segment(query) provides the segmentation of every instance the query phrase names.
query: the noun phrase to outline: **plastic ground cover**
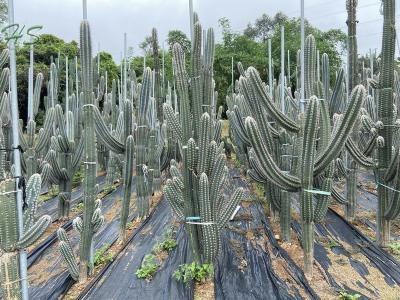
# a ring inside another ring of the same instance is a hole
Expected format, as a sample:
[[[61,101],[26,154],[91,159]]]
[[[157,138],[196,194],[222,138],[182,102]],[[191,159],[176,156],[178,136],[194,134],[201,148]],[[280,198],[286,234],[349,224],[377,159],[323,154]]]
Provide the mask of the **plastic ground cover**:
[[[328,251],[326,241],[333,241],[333,243],[329,248],[336,254],[348,260],[342,263],[348,263],[365,281],[363,282],[369,282],[368,276],[369,272],[366,264],[359,259],[355,258],[353,254],[362,255],[369,261],[368,268],[374,267],[381,272],[388,286],[395,286],[400,284],[400,263],[392,256],[381,248],[377,246],[360,232],[352,225],[331,209],[328,210],[324,224],[316,224],[314,253],[315,259],[318,264],[324,271],[330,285],[340,291],[345,290],[358,293],[362,295],[362,299],[368,299],[366,295],[370,293],[374,294],[376,297],[380,297],[380,290],[373,288],[373,283],[366,285],[358,280],[356,283],[358,287],[357,290],[352,289],[338,281],[333,274],[329,273],[332,262],[328,255]],[[292,227],[297,234],[301,241],[301,225],[296,221],[292,221]],[[350,244],[353,250],[347,249]]]
[[[236,216],[222,235],[222,250],[215,266],[215,299],[302,299],[300,290],[311,299],[318,299],[318,297],[309,285],[303,273],[278,244],[273,235],[270,225],[265,216],[261,206],[258,202],[252,202],[250,206],[241,208]],[[275,271],[271,260],[278,256],[286,259],[286,264],[285,269],[290,275],[295,285],[288,286],[279,276]],[[233,180],[231,185],[227,190],[233,191],[235,186],[241,186],[245,191],[246,197],[249,197],[249,190],[247,184],[241,179],[237,170],[231,170],[231,176],[238,180]],[[252,235],[266,236],[268,240],[257,242],[257,237],[252,242],[246,237],[249,233]],[[266,243],[270,244],[271,248],[267,247],[263,247],[258,243]]]
[[[193,299],[193,284],[185,284],[176,281],[171,274],[177,269],[179,265],[191,260],[190,252],[187,239],[181,226],[177,233],[177,239],[178,247],[168,255],[168,257],[162,266],[156,273],[151,281],[147,281],[136,277],[135,273],[140,266],[145,255],[150,253],[155,243],[161,239],[165,231],[171,223],[171,213],[167,202],[164,198],[143,225],[141,230],[136,233],[114,261],[109,265],[107,269],[96,278],[92,285],[83,292],[78,299],[114,299],[112,300],[139,299],[141,300],[148,299],[156,300],[161,299]]]
[[[53,243],[43,251],[33,264],[28,269],[28,274],[30,283],[29,294],[31,299],[57,299],[66,292],[73,283],[73,281],[68,272],[59,251],[57,243]],[[119,216],[104,225],[96,235],[94,239],[94,248],[98,249],[107,244],[110,245],[117,241],[119,229]],[[123,189],[121,185],[113,192],[104,198],[102,208],[104,216],[115,207],[116,201],[120,201],[123,194]],[[77,250],[79,242],[79,236],[73,229],[67,233],[74,248]],[[133,214],[130,214],[130,221],[134,218]]]

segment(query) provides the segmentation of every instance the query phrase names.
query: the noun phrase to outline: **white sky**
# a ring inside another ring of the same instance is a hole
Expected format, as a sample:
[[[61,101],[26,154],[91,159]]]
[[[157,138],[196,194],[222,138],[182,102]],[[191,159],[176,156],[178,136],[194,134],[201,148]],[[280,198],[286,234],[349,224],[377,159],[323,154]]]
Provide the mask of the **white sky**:
[[[128,32],[128,45],[134,47],[134,54],[138,54],[139,49],[138,45],[150,34],[153,27],[158,28],[160,43],[166,39],[167,32],[172,29],[179,29],[189,34],[188,0],[88,0],[88,16],[92,30],[93,48],[96,52],[100,42],[101,50],[109,51],[119,62],[123,46],[123,33]],[[79,23],[82,17],[82,0],[14,0],[15,12],[15,21],[28,27],[35,25],[43,25],[42,32],[54,34],[68,41],[73,40],[79,41]],[[195,9],[199,14],[203,27],[214,27],[218,38],[220,34],[216,23],[220,17],[227,17],[231,22],[232,28],[236,31],[241,31],[251,22],[264,13],[272,15],[279,11],[283,11],[287,15],[291,17],[300,15],[300,0],[193,0]],[[365,53],[371,48],[380,51],[381,45],[382,17],[379,11],[381,0],[359,0],[358,18],[359,22],[358,33],[359,53]],[[340,28],[346,31],[346,13],[345,0],[305,0],[306,16],[313,25],[322,29]],[[396,22],[400,22],[399,6],[397,2]]]

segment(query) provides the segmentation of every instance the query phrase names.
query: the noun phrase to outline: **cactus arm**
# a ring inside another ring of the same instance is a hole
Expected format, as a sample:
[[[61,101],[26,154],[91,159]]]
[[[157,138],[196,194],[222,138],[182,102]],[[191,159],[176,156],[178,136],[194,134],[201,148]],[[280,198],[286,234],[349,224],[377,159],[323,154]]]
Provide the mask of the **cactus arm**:
[[[339,193],[335,187],[332,187],[331,192],[332,192],[332,196],[339,204],[346,205],[348,203],[344,197]]]
[[[256,155],[267,174],[269,180],[274,180],[282,187],[289,191],[297,191],[300,187],[300,180],[292,175],[286,174],[280,170],[278,166],[277,166],[267,148],[263,142],[259,132],[258,127],[254,119],[250,117],[247,117],[245,122],[247,131],[252,143],[252,145]]]
[[[28,229],[20,239],[17,244],[17,247],[20,249],[26,248],[33,244],[45,231],[51,222],[51,217],[47,215],[44,215],[32,226]]]
[[[294,121],[290,119],[283,113],[278,109],[270,98],[270,95],[266,91],[263,85],[259,74],[255,68],[251,67],[247,71],[249,75],[250,82],[252,85],[255,92],[264,104],[264,106],[267,111],[278,123],[280,125],[287,130],[294,132],[298,132],[300,129],[298,125]]]
[[[80,165],[81,160],[84,148],[84,139],[81,137],[75,150],[73,154],[72,161],[71,160],[72,166],[72,170],[76,171]]]
[[[358,85],[353,91],[350,97],[351,100],[348,107],[340,126],[334,136],[331,140],[328,146],[325,150],[317,159],[315,164],[314,175],[320,174],[327,166],[340,152],[345,145],[345,143],[350,133],[357,118],[361,105],[366,93],[365,89],[362,85]]]
[[[121,211],[120,229],[122,237],[125,237],[125,232],[129,211],[130,202],[132,186],[133,172],[133,168],[134,146],[134,139],[132,135],[128,135],[126,142],[125,162],[124,177],[124,193]]]
[[[54,120],[54,110],[53,108],[49,108],[46,113],[46,118],[43,127],[43,134],[38,136],[40,137],[39,138],[35,148],[37,152],[41,152],[49,142],[52,132],[53,128],[52,128]]]
[[[238,188],[233,194],[227,204],[219,207],[218,218],[218,229],[221,230],[229,220],[240,201],[242,201],[243,197],[243,190],[242,188]]]
[[[168,126],[177,136],[178,140],[182,141],[183,139],[183,133],[181,124],[180,124],[176,114],[175,114],[173,109],[170,105],[166,104],[165,103],[163,107],[164,110],[164,114],[168,124]]]
[[[397,170],[399,162],[399,153],[400,149],[397,149],[392,157],[387,170],[384,178],[386,182],[388,182],[392,181],[395,177],[397,173]]]
[[[183,220],[184,218],[184,202],[183,198],[182,191],[177,189],[175,185],[173,183],[171,179],[168,179],[164,188],[164,193],[173,211],[177,216],[179,219]]]
[[[38,174],[33,174],[29,179],[26,188],[26,200],[28,207],[25,211],[24,214],[24,231],[28,230],[32,225],[35,218],[37,206],[37,201],[40,193],[41,185],[41,176]]]
[[[79,277],[79,270],[76,258],[72,248],[71,243],[68,237],[66,232],[63,228],[59,228],[57,232],[57,235],[60,242],[59,245],[62,256],[67,266],[71,276],[75,281],[78,281]]]
[[[346,141],[345,145],[347,150],[357,164],[367,169],[371,169],[375,167],[375,165],[374,161],[370,158],[365,156],[362,152],[357,146],[351,138],[350,136]]]
[[[92,112],[94,117],[95,125],[97,136],[101,142],[101,143],[107,147],[107,149],[120,154],[124,152],[125,150],[124,144],[120,143],[111,133],[108,127],[105,123],[98,108],[94,105],[89,105],[87,106]]]

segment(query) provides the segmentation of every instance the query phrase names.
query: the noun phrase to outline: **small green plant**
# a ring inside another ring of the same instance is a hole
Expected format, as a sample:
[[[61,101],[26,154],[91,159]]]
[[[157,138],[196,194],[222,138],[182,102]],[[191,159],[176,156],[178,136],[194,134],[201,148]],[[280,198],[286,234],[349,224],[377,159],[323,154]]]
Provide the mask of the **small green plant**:
[[[339,291],[339,299],[342,300],[357,300],[361,298],[361,295],[359,294],[350,294],[345,291],[341,291],[340,293]]]
[[[49,189],[48,193],[44,194],[39,196],[39,202],[45,202],[51,199],[59,194],[59,190],[58,186],[54,185],[52,185]]]
[[[116,190],[116,187],[112,185],[111,186],[107,186],[104,190],[104,194],[106,195],[111,193]]]
[[[332,248],[339,246],[339,245],[335,240],[331,239],[329,239],[327,243],[327,247],[331,249],[332,251]]]
[[[139,269],[135,273],[138,278],[142,279],[151,280],[151,279],[157,270],[158,270],[159,266],[156,261],[155,257],[151,254],[147,254],[144,258],[142,263]]]
[[[84,207],[84,203],[82,202],[80,202],[80,203],[76,205],[76,206],[71,209],[71,210],[73,213],[77,213],[82,212]]]
[[[400,258],[400,242],[392,242],[387,246],[389,246],[391,253],[397,257],[399,260]]]
[[[94,265],[96,266],[101,265],[104,263],[110,262],[113,261],[114,257],[112,253],[106,253],[108,249],[111,246],[108,244],[104,244],[100,249],[96,250],[94,257]]]
[[[81,167],[80,167],[76,173],[75,173],[73,178],[72,181],[72,187],[74,188],[80,185],[81,185],[82,182],[84,177],[84,173]]]
[[[161,244],[160,242],[160,247],[163,251],[167,251],[167,252],[171,251],[177,247],[177,243],[175,239],[167,238],[169,239],[165,239]]]
[[[173,276],[176,280],[185,282],[186,283],[191,281],[202,282],[212,277],[213,271],[213,265],[211,264],[199,264],[195,262],[190,263],[192,264],[188,264],[180,265],[178,269],[174,272]]]

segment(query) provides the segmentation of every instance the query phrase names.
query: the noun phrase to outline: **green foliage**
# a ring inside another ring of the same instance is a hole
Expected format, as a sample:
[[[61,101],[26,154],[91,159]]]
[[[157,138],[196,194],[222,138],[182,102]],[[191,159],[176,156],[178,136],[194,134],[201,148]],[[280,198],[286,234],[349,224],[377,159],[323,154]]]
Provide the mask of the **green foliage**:
[[[289,50],[291,65],[291,75],[295,76],[295,68],[297,56],[297,52],[300,44],[300,20],[295,18],[289,18],[281,13],[279,13],[272,17],[265,15],[256,20],[255,24],[245,29],[243,34],[233,33],[228,19],[224,18],[220,19],[219,22],[223,37],[223,42],[216,45],[214,69],[215,76],[216,88],[219,94],[218,101],[218,105],[224,105],[227,92],[231,86],[231,60],[233,56],[235,65],[234,70],[234,79],[239,78],[239,73],[236,67],[237,62],[242,62],[245,69],[250,66],[255,67],[260,73],[261,79],[267,80],[267,44],[264,42],[267,37],[272,39],[272,53],[274,68],[274,78],[278,78],[280,71],[280,33],[279,26],[283,25],[285,28],[285,50]],[[331,76],[332,80],[336,78],[335,73],[341,66],[341,55],[346,45],[346,36],[344,32],[338,29],[334,29],[327,31],[323,31],[313,26],[306,20],[305,29],[306,35],[313,34],[321,54],[326,53],[329,55]],[[294,86],[295,81],[293,76],[291,81]]]
[[[195,262],[190,263],[192,264],[188,264],[180,265],[178,269],[174,272],[173,276],[176,280],[185,282],[186,283],[191,281],[202,282],[212,277],[213,273],[213,265],[208,263],[204,264],[200,264]]]
[[[342,300],[356,300],[361,298],[361,295],[359,294],[350,294],[345,291],[341,291],[340,293],[339,291],[339,299]]]
[[[116,63],[115,63],[111,54],[104,51],[102,51],[98,54],[100,54],[100,71],[101,75],[104,75],[107,70],[108,92],[111,88],[112,84],[112,80],[116,80],[118,79],[119,69]],[[97,54],[95,58],[96,63],[97,61]]]
[[[73,213],[79,213],[83,211],[84,207],[84,203],[82,202],[80,202],[80,203],[73,207],[71,210]]]
[[[74,175],[73,179],[72,180],[72,187],[74,188],[78,186],[82,183],[84,177],[84,173],[82,169],[83,168],[79,168]]]
[[[144,258],[142,263],[140,267],[136,272],[137,277],[141,279],[151,280],[151,279],[156,272],[158,270],[159,266],[156,261],[156,258],[151,254],[147,254]]]
[[[58,186],[54,185],[52,185],[49,189],[48,193],[44,194],[39,196],[39,202],[45,202],[51,199],[59,194],[59,190]]]
[[[392,242],[388,244],[388,246],[391,252],[398,258],[400,258],[400,242]]]
[[[169,50],[171,53],[172,49],[172,48],[175,43],[179,43],[182,47],[185,52],[187,53],[189,52],[191,48],[191,44],[189,39],[188,38],[185,33],[179,30],[172,30],[168,32],[167,42],[169,47]]]
[[[174,237],[174,233],[173,229],[168,229],[164,234],[164,238],[162,242],[156,244],[153,248],[152,252],[157,253],[161,251],[164,251],[169,252],[173,250],[177,247],[177,243],[175,238]]]
[[[113,261],[114,257],[112,253],[107,253],[107,251],[110,246],[109,244],[104,244],[100,249],[96,250],[94,257],[94,265],[96,266]]]

